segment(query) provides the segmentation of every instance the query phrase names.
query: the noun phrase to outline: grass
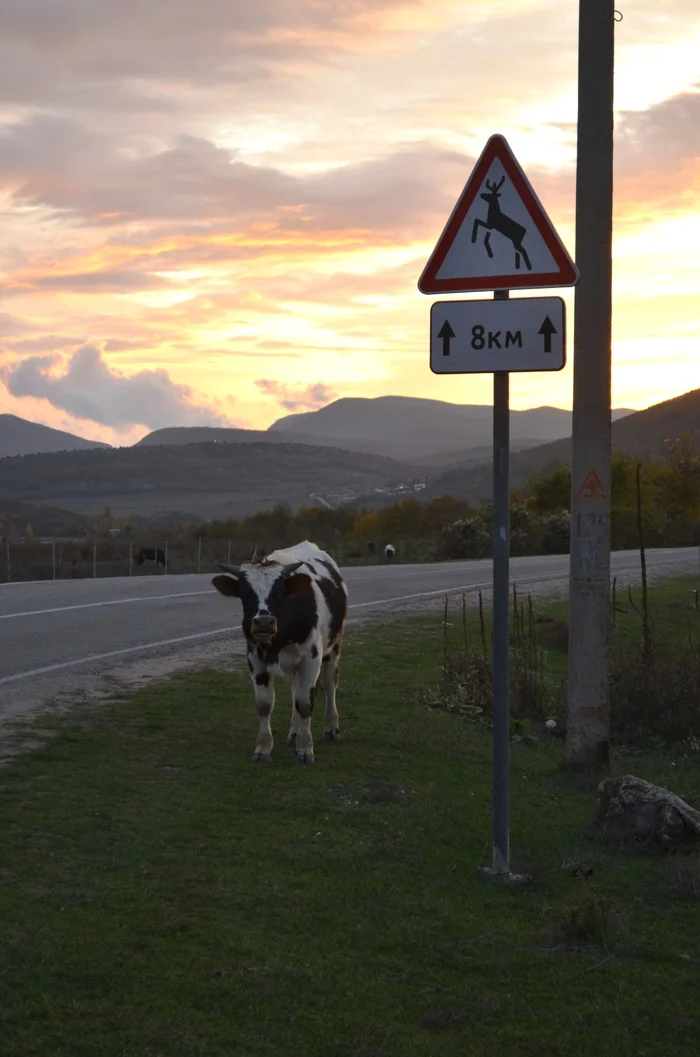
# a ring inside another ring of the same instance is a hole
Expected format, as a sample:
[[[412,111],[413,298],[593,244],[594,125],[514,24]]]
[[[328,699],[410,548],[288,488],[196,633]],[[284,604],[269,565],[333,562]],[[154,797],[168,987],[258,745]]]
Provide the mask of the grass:
[[[533,884],[513,889],[482,879],[477,869],[490,861],[490,738],[485,725],[420,703],[439,677],[443,646],[440,618],[423,618],[351,629],[342,670],[340,705],[343,742],[335,747],[318,742],[315,768],[297,767],[284,743],[288,711],[286,687],[279,696],[274,764],[261,768],[250,764],[256,724],[247,674],[209,673],[178,677],[102,708],[52,722],[54,737],[44,748],[15,760],[0,772],[0,1054],[4,1057],[290,1057],[433,1057],[437,1055],[695,1055],[698,1035],[697,976],[700,965],[694,861],[653,854],[635,854],[604,844],[592,822],[596,792],[573,782],[561,769],[563,746],[556,740],[514,743],[511,756],[513,868],[531,872]],[[692,799],[699,789],[695,756],[670,752],[635,758],[634,772]]]

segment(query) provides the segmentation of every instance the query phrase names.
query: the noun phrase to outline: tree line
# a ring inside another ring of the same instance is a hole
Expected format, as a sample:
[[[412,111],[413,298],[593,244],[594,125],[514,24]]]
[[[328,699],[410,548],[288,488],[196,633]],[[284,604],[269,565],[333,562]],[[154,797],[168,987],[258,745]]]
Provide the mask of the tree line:
[[[216,521],[197,526],[195,532],[204,536],[233,539],[234,543],[256,543],[259,553],[309,537],[346,558],[359,558],[379,551],[388,541],[396,545],[409,544],[412,558],[486,558],[491,552],[491,504],[487,501],[474,504],[446,495],[422,502],[414,496],[380,509],[349,506],[332,509],[320,506],[303,507],[294,512],[286,503],[239,520]],[[637,474],[640,467],[642,521],[646,546],[680,546],[700,544],[700,456],[690,435],[668,441],[666,458],[637,457],[618,451],[611,456],[611,535],[613,550],[634,548],[639,544]],[[555,463],[511,492],[511,550],[513,554],[567,553],[569,549],[571,473],[568,463]]]

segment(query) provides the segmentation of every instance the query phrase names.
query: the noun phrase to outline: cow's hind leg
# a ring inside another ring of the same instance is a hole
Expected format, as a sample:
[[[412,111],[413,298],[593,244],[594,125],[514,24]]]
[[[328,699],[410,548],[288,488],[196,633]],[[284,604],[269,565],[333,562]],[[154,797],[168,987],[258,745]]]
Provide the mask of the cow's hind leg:
[[[322,672],[322,681],[325,698],[324,725],[324,738],[329,741],[334,742],[340,741],[339,718],[336,703],[336,693],[338,678],[338,671],[340,651],[340,641],[336,641],[329,652],[323,657]]]
[[[270,761],[273,745],[273,738],[271,728],[271,717],[275,701],[275,694],[273,678],[268,672],[251,670],[251,675],[254,685],[256,706],[258,714],[259,729],[253,758],[253,762],[260,763],[266,763]]]
[[[295,744],[296,762],[303,764],[314,764],[314,748],[311,727],[311,716],[313,711],[316,683],[318,679],[321,662],[318,652],[316,657],[305,656],[302,660],[292,682],[294,698],[294,706],[297,718],[297,728]]]
[[[296,678],[292,679],[292,701],[290,725],[289,733],[287,734],[286,744],[291,747],[295,747],[299,728],[299,714],[296,708]]]

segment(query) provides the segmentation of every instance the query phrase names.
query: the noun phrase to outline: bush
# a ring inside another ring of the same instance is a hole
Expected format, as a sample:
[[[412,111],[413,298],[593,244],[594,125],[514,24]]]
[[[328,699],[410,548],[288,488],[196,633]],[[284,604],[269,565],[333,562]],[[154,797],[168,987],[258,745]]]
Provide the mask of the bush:
[[[700,735],[700,649],[669,642],[656,642],[651,653],[645,657],[639,644],[626,646],[617,652],[611,674],[611,732],[626,742],[655,736],[671,742],[678,742]]]
[[[491,553],[492,545],[491,535],[486,526],[483,517],[477,516],[461,519],[443,529],[438,547],[439,557],[449,559],[475,559],[488,557]]]
[[[541,544],[542,552],[546,554],[568,554],[570,549],[570,532],[571,518],[568,511],[546,517],[543,521]]]

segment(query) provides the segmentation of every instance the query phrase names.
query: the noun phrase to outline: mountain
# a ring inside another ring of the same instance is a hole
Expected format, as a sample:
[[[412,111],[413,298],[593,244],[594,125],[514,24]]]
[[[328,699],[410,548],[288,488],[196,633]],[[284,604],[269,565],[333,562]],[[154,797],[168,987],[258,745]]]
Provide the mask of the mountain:
[[[109,445],[101,442],[91,441],[64,431],[58,430],[26,420],[11,414],[0,414],[0,458],[30,454],[102,448],[107,449]]]
[[[700,448],[700,388],[617,419],[612,423],[611,432],[612,449],[622,451],[634,456],[664,456],[667,452],[666,441],[687,433],[695,438],[696,444]],[[483,498],[491,492],[491,461],[485,462],[460,469],[453,468],[433,478],[424,494],[429,497],[450,493],[458,498],[473,500]],[[514,453],[511,458],[511,478],[514,485],[522,484],[530,477],[555,462],[571,462],[571,436],[567,438]]]
[[[423,476],[419,468],[380,456],[364,455],[328,447],[313,447],[297,444],[244,443],[206,443],[165,446],[145,446],[24,456],[0,460],[0,509],[5,501],[29,502],[87,514],[100,514],[107,504],[116,518],[129,515],[175,520],[238,518],[285,502],[295,508],[323,501],[336,506],[379,488],[390,495],[410,486],[411,480]]]
[[[611,441],[613,450],[620,450],[635,456],[663,456],[667,451],[665,441],[679,437],[684,432],[695,437],[696,443],[700,444],[700,388],[634,413],[621,420],[613,422],[611,430]],[[571,437],[564,440],[530,449],[525,453],[519,453],[516,466],[521,469],[533,468],[533,472],[554,461],[571,461]]]
[[[168,427],[151,432],[136,442],[135,447],[183,445],[199,443],[216,443],[221,444],[238,443],[248,444],[253,443],[275,445],[293,443],[317,448],[321,445],[362,454],[386,456],[402,461],[408,446],[400,444],[388,444],[382,441],[348,437],[326,440],[322,437],[295,432],[252,430],[212,427]],[[430,467],[444,468],[452,464],[464,464],[482,461],[489,456],[489,449],[484,445],[474,448],[459,448],[454,451],[443,451],[426,455],[416,454],[414,458],[407,457],[412,464],[423,467],[425,473],[430,473]],[[514,450],[541,444],[542,438],[524,438],[513,443]]]
[[[91,531],[93,519],[83,515],[61,509],[14,501],[2,500],[0,504],[0,535],[23,535],[26,531],[27,525],[31,525],[32,530],[36,537],[46,536],[73,537],[87,536]]]
[[[489,446],[492,433],[492,407],[488,405],[460,405],[437,400],[395,396],[374,398],[342,398],[316,411],[289,415],[277,420],[269,427],[268,434],[285,434],[289,441],[301,434],[322,443],[346,447],[352,441],[374,446],[374,450],[402,460],[432,465],[470,459],[470,451]],[[514,444],[535,444],[564,438],[571,432],[571,411],[544,406],[537,408],[511,412],[511,437]],[[631,414],[630,409],[616,409],[614,417]]]
[[[205,427],[167,427],[149,433],[136,443],[135,447],[183,445],[197,443],[226,443],[287,444],[291,443],[316,447],[320,445],[327,446],[325,442],[318,437],[297,433],[292,436],[283,432],[273,433],[263,430],[251,430],[239,428]],[[332,443],[335,448],[361,453],[387,455],[379,450],[377,444],[357,438],[349,438],[342,444]]]

